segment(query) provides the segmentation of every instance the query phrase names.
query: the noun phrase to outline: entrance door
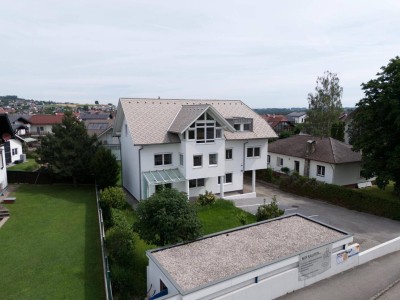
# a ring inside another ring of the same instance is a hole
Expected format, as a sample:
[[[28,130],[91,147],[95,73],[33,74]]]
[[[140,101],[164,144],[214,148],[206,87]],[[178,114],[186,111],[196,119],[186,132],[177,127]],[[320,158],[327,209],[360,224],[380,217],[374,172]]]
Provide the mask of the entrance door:
[[[295,160],[294,163],[294,168],[296,172],[300,173],[300,162]]]

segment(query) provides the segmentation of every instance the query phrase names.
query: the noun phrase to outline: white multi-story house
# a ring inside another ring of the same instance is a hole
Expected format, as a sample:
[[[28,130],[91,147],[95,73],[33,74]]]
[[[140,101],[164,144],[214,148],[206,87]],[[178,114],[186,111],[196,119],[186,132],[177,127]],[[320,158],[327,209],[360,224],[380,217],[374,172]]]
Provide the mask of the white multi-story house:
[[[291,113],[290,113],[286,116],[289,121],[293,123],[298,124],[304,123],[307,116],[306,112],[293,112]]]
[[[138,200],[146,199],[156,191],[160,186],[165,185],[187,193],[188,197],[193,197],[208,191],[219,193],[222,198],[225,192],[238,191],[243,190],[243,175],[245,171],[252,171],[252,187],[255,194],[255,170],[267,168],[268,138],[276,137],[275,133],[267,123],[256,113],[241,101],[213,100],[141,99],[129,98],[120,100],[118,105],[113,134],[120,138],[123,184],[124,188]]]

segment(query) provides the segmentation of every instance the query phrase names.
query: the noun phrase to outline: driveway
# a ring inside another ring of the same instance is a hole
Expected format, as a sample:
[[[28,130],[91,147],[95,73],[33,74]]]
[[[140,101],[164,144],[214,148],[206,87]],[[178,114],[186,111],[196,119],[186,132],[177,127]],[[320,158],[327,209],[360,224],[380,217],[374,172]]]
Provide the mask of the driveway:
[[[234,200],[235,205],[251,213],[255,214],[259,205],[263,204],[265,199],[266,203],[269,203],[275,194],[279,207],[285,210],[285,214],[298,213],[348,232],[354,234],[354,242],[359,243],[362,251],[397,237],[400,236],[400,222],[389,219],[351,210],[324,202],[284,192],[274,187],[258,181],[256,187],[257,198]],[[251,189],[251,182],[245,182],[245,190]]]

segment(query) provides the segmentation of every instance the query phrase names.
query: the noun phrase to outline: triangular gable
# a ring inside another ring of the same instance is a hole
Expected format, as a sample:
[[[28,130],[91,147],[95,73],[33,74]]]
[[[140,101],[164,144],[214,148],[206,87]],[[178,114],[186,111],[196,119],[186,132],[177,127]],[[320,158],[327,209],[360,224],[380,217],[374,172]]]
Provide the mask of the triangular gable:
[[[235,132],[235,130],[231,124],[224,118],[221,115],[217,110],[210,105],[204,104],[198,105],[183,105],[174,119],[168,131],[174,133],[182,134],[184,132],[202,115],[207,112],[226,130],[231,132]]]

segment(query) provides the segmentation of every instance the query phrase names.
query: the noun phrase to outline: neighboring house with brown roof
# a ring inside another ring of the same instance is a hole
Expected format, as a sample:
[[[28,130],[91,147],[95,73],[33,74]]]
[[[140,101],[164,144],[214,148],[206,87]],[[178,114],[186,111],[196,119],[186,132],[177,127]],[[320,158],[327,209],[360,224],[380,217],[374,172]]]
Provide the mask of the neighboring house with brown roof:
[[[110,149],[117,159],[120,160],[120,146],[119,142],[118,137],[113,136],[113,125],[114,119],[88,119],[84,121],[84,123],[87,131],[90,136],[96,134],[100,143],[106,148]]]
[[[269,115],[262,115],[263,118],[272,128],[278,134],[285,131],[290,132],[294,131],[294,126],[285,116],[281,115],[274,115],[276,114],[271,115],[267,114]]]
[[[360,176],[361,166],[361,153],[352,151],[352,146],[331,138],[319,138],[307,135],[296,135],[288,138],[277,140],[269,145],[268,165],[275,171],[282,172],[281,169],[285,167],[290,169],[290,171],[296,171],[301,175],[310,177],[323,182],[341,185],[352,185],[370,181]]]
[[[34,136],[39,136],[44,135],[48,133],[52,133],[52,129],[53,125],[60,124],[62,123],[63,115],[34,115],[30,116],[29,121],[31,125],[31,135]]]
[[[120,138],[123,181],[123,187],[138,200],[145,199],[152,195],[161,185],[166,185],[187,193],[190,197],[199,195],[207,190],[224,196],[224,192],[239,191],[243,189],[243,171],[252,171],[253,177],[253,190],[255,194],[255,170],[267,168],[268,138],[275,138],[276,134],[266,122],[256,113],[241,101],[215,100],[151,99],[142,99],[128,98],[119,100],[114,126],[113,134]]]

